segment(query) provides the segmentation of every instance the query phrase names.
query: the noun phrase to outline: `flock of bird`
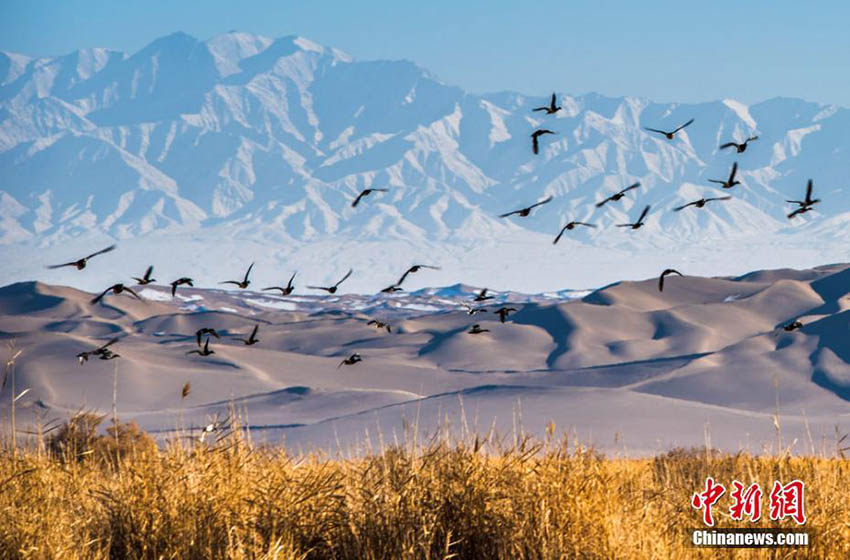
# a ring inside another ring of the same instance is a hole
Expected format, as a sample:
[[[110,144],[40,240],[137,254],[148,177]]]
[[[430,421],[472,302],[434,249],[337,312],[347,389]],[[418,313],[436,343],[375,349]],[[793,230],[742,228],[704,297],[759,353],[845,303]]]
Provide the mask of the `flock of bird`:
[[[810,211],[821,200],[813,198],[813,181],[809,179],[803,200],[789,200],[785,201],[798,206],[786,216],[791,219]],[[213,328],[201,328],[195,334],[197,348],[185,353],[206,356],[216,353],[210,347],[210,337],[221,338]],[[102,346],[76,355],[82,365],[91,357],[97,357],[102,360],[111,360],[121,356],[108,348],[120,339],[114,338]],[[143,299],[133,289],[120,282],[107,288],[91,300],[91,304],[97,304],[111,292],[114,296],[125,293],[139,300]],[[407,277],[423,269],[440,270],[437,266],[417,264],[408,268],[395,283],[381,290],[382,294],[404,290],[401,286]],[[116,246],[112,245],[75,261],[49,266],[48,268],[74,267],[78,270],[84,270],[90,259],[114,250]],[[501,219],[515,216],[523,218],[530,216],[533,210],[552,201],[552,195],[529,206],[498,215]],[[731,196],[699,198],[673,209],[678,212],[690,207],[702,209],[710,202],[731,201]],[[719,184],[724,189],[731,189],[742,183],[737,179],[738,163],[734,161],[727,179],[708,179],[711,183]],[[640,187],[641,182],[636,182],[595,203],[597,208],[622,199],[631,191]],[[552,243],[557,244],[564,234],[578,227],[596,228],[596,224],[573,220],[563,225]],[[540,138],[545,135],[557,135],[556,131],[546,128],[538,128],[531,133],[533,155],[540,153]],[[672,142],[678,133],[695,122],[693,118],[671,131],[646,127],[647,131],[663,135],[668,140]],[[750,142],[757,140],[759,136],[751,136],[742,142],[729,141],[719,146],[721,150],[732,148],[739,154],[744,153]],[[635,221],[615,225],[637,231],[644,225],[651,207],[646,205]],[[241,280],[227,280],[219,283],[231,285],[243,290],[251,284],[250,275],[254,266],[253,262],[248,268]],[[352,268],[339,281],[330,286],[319,286],[307,285],[308,289],[324,291],[331,295],[336,293],[340,285],[354,273]],[[549,105],[533,108],[532,112],[543,112],[547,115],[554,115],[563,109],[557,105],[557,96],[553,92]],[[262,291],[279,291],[282,297],[294,293],[295,271],[285,286],[268,286]],[[388,188],[366,188],[361,191],[351,203],[351,207],[355,208],[368,196],[376,192],[389,192]],[[151,264],[142,277],[133,277],[139,287],[156,282]],[[184,285],[195,287],[191,277],[180,277],[170,283],[172,297],[176,296],[178,287]],[[665,269],[658,278],[658,290],[663,292],[665,277],[672,275],[684,276],[676,269]],[[247,346],[251,346],[259,342],[257,324],[247,338],[235,338]],[[362,361],[362,356],[355,352],[340,362],[339,367],[356,364]],[[493,311],[504,324],[509,314],[517,310],[510,307],[501,307]],[[366,324],[388,333],[392,332],[390,324],[373,319]],[[493,299],[486,288],[474,296],[472,303],[479,303]],[[470,316],[489,311],[486,307],[462,304]],[[491,332],[477,323],[470,326],[468,333],[474,335]],[[802,327],[802,323],[795,321],[782,327],[787,333]]]

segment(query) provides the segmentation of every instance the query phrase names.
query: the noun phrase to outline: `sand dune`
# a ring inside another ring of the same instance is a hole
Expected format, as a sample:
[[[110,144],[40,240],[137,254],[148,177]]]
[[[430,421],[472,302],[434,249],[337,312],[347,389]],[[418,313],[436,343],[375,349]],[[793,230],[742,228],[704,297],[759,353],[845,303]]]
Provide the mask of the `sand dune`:
[[[112,405],[112,373],[118,374],[118,411],[124,419],[134,418],[146,429],[162,432],[175,428],[181,419],[188,426],[204,425],[234,404],[246,417],[256,439],[295,446],[351,449],[355,444],[399,437],[415,423],[426,434],[448,419],[452,429],[541,434],[550,421],[607,450],[640,455],[679,445],[701,445],[709,432],[712,445],[732,449],[775,442],[774,416],[778,399],[784,440],[799,452],[822,446],[850,423],[850,265],[832,265],[809,270],[760,271],[735,278],[668,277],[662,293],[655,279],[613,284],[572,302],[499,293],[496,299],[517,309],[503,325],[492,311],[471,316],[459,305],[473,289],[426,290],[415,296],[272,296],[260,293],[182,288],[173,299],[166,287],[145,287],[142,302],[125,295],[110,295],[94,306],[91,293],[33,282],[0,287],[0,336],[22,348],[15,372],[16,390],[31,389],[17,404],[18,419],[62,417],[83,407],[109,412]],[[98,347],[115,336],[121,339],[112,347],[122,357],[108,362],[94,357],[81,366],[74,355]],[[186,353],[197,348],[195,330],[214,327],[222,337],[211,339],[212,356]],[[361,364],[339,367],[341,360],[355,351],[364,356]],[[258,324],[260,343],[249,347],[240,342]],[[372,317],[391,323],[391,334],[367,324]],[[780,327],[799,318],[804,327],[788,333]],[[476,336],[467,332],[474,322],[490,331]],[[4,393],[0,412],[8,416],[9,394]],[[193,387],[184,401],[179,392],[186,381]]]

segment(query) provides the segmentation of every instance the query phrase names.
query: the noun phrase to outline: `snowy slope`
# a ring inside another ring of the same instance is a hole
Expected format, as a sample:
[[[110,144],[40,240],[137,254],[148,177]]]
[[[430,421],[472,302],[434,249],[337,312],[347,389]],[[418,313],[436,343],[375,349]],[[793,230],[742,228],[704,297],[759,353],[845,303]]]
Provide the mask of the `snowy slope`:
[[[377,290],[413,257],[446,263],[436,285],[466,280],[481,284],[506,267],[499,257],[538,255],[544,269],[531,280],[523,269],[506,275],[519,291],[588,287],[621,278],[655,274],[656,263],[673,254],[700,267],[697,273],[734,273],[760,266],[806,265],[848,259],[844,233],[850,217],[850,192],[846,187],[850,162],[850,110],[793,99],[772,99],[749,107],[731,99],[699,104],[658,104],[645,99],[564,94],[581,84],[552,84],[563,110],[548,118],[530,109],[548,102],[549,91],[532,98],[510,92],[476,96],[442,82],[408,61],[356,61],[343,52],[295,36],[273,39],[233,32],[204,41],[175,32],[132,54],[90,48],[52,59],[0,52],[0,261],[0,284],[34,278],[94,288],[95,281],[67,271],[45,274],[42,261],[113,239],[123,240],[125,263],[155,256],[169,275],[190,267],[211,282],[257,258],[271,281],[296,266],[319,282],[358,264],[359,279],[346,289]],[[729,192],[735,199],[702,209],[671,213],[672,207],[719,192],[706,179],[725,178],[736,160],[742,184]],[[801,197],[810,176],[823,203],[817,210],[790,224],[784,199]],[[502,220],[495,216],[552,194],[556,198],[527,219]],[[561,225],[572,219],[591,220],[602,227],[571,232],[556,248],[547,247]],[[574,253],[605,263],[564,286],[562,272],[575,270]],[[638,179],[644,185],[619,202],[596,209],[595,201]],[[632,233],[611,226],[633,219],[647,203],[653,206],[646,228]],[[760,134],[744,154],[717,151],[719,143]],[[671,142],[641,127],[673,128],[691,118],[697,121]],[[537,125],[552,128],[557,135],[543,137],[541,155],[531,154],[529,135]],[[353,209],[349,202],[366,187],[390,188]],[[632,263],[626,272],[618,264],[624,255],[647,255],[651,264]],[[718,253],[719,247],[751,247],[751,253]],[[470,260],[476,279],[459,278]],[[239,249],[243,242],[256,253],[247,255]],[[38,259],[21,257],[41,248]],[[743,262],[756,257],[770,262]]]

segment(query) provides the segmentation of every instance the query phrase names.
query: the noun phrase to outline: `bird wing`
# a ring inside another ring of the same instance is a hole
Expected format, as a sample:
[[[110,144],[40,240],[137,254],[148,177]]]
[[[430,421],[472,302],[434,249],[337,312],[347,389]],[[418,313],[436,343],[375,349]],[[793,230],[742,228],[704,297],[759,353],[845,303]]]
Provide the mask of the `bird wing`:
[[[305,286],[309,289],[326,290],[326,291],[330,288],[326,287],[317,286],[307,285],[309,286]]]
[[[737,147],[738,145],[737,143],[733,142],[728,142],[719,146],[719,149],[725,149],[731,147]]]
[[[594,228],[598,227],[595,224],[576,221],[577,222],[573,222],[578,225],[582,225],[588,227]]]
[[[811,199],[813,188],[813,180],[809,178],[807,185],[806,195],[805,199],[807,203],[810,203],[812,199]]]
[[[673,133],[675,133],[683,129],[688,126],[694,122],[694,120],[693,118],[691,119],[679,127],[674,130]]]
[[[129,293],[137,299],[140,300],[142,299],[137,293],[130,288],[128,287],[124,287],[123,290]]]
[[[755,136],[749,137],[746,142],[748,142],[753,141],[758,139],[760,137],[757,135]]]
[[[297,274],[297,270],[296,272],[294,272],[289,281],[287,285],[287,287],[292,287],[292,284]]]
[[[553,244],[557,244],[560,239],[567,228],[567,226],[564,226],[560,231],[556,237],[553,242]]]
[[[352,207],[356,207],[362,198],[362,197],[366,195],[367,191],[361,191],[352,203],[351,205]]]
[[[622,194],[634,189],[640,187],[641,183],[639,182],[635,182],[635,183],[627,187],[621,191],[619,192]]]
[[[285,289],[281,287],[266,287],[268,288],[264,288],[260,291],[280,290],[282,291]]]
[[[707,201],[720,201],[729,200],[733,197],[729,196],[726,196],[722,197],[716,197],[704,199]]]
[[[146,280],[149,280],[153,270],[153,265],[150,265],[147,269],[144,276],[142,277]]]
[[[56,269],[68,266],[75,266],[76,264],[76,260],[75,262],[71,262],[57,265],[50,265],[45,268],[52,269]]]
[[[259,325],[255,325],[249,338],[250,339],[255,339],[256,336],[258,331]]]
[[[556,95],[554,92],[551,97],[550,106],[550,107],[553,111],[556,107]]]
[[[413,269],[412,266],[411,268],[404,272],[397,283],[396,282],[395,286],[400,286]]]
[[[540,111],[544,111],[548,109],[548,107],[538,107],[531,110],[534,112]]]
[[[350,277],[353,272],[353,269],[349,269],[349,270],[343,278],[337,282],[334,286],[337,287],[347,279]]]
[[[529,209],[529,210],[545,204],[551,202],[552,199],[553,201],[553,196],[550,195],[550,196],[545,199],[534,204],[527,208]]]
[[[674,207],[674,211],[680,211],[692,205],[696,204],[696,202],[690,202],[686,204],[675,208]]]
[[[737,172],[738,166],[737,162],[734,162],[730,173],[729,180],[728,182],[731,183],[735,180],[735,177]]]
[[[95,304],[99,302],[111,289],[112,291],[112,287],[109,287],[100,294],[94,298],[90,301],[91,304]]]
[[[596,203],[596,207],[598,208],[601,207],[608,202],[613,200],[613,197],[609,196],[609,197],[604,199],[601,201]]]
[[[645,130],[662,134],[667,134],[667,132],[662,130],[646,127],[644,127]]]
[[[718,180],[708,179],[708,183],[709,182],[720,184],[724,184],[727,182],[720,180]]]
[[[249,275],[255,263],[252,263],[247,270],[245,275],[244,278],[243,282],[247,282],[248,281]]]
[[[658,284],[658,288],[660,292],[664,292],[663,291],[664,280],[665,276],[663,272],[659,277]]]
[[[119,341],[119,337],[114,337],[109,341],[105,344],[98,348],[96,351],[100,351],[104,350],[113,344]]]
[[[177,285],[176,281],[171,283],[172,289],[171,291],[172,297],[176,294]]]
[[[538,136],[536,135],[532,135],[532,147],[534,155],[539,154],[539,147]]]
[[[521,210],[517,210],[515,211],[514,211],[500,215],[498,216],[501,218],[505,218],[510,216],[514,214],[517,214],[521,212]]]
[[[650,205],[647,205],[644,209],[636,223],[642,223],[644,219],[648,213],[650,209]]]
[[[109,252],[115,249],[117,245],[113,245],[87,256],[86,259],[90,259],[94,257],[95,256]]]
[[[220,284],[231,284],[238,285],[242,283],[239,281],[222,281],[224,282],[220,282]]]

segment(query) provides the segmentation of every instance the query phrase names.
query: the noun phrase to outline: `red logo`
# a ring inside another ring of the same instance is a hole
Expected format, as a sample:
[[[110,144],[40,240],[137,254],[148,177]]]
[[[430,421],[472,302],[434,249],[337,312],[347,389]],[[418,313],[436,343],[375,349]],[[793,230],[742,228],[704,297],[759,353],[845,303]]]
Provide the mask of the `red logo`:
[[[692,506],[697,509],[703,509],[703,520],[706,525],[711,526],[715,525],[712,513],[712,508],[719,499],[725,492],[725,487],[721,484],[715,484],[713,477],[707,477],[705,485],[705,490],[701,493],[695,493],[692,498]]]
[[[805,524],[806,518],[804,502],[805,498],[805,484],[799,480],[794,480],[784,485],[780,481],[775,481],[769,496],[770,505],[769,516],[772,521],[780,521],[786,518],[791,518],[799,525]],[[758,483],[753,483],[747,488],[741,481],[733,480],[730,495],[732,502],[729,511],[731,520],[742,521],[746,518],[751,522],[757,522],[761,517],[761,502],[763,493]],[[706,477],[704,490],[693,494],[691,502],[692,507],[703,511],[703,523],[708,526],[714,526],[715,521],[712,508],[716,505],[726,491],[724,485],[716,482],[712,477]]]

